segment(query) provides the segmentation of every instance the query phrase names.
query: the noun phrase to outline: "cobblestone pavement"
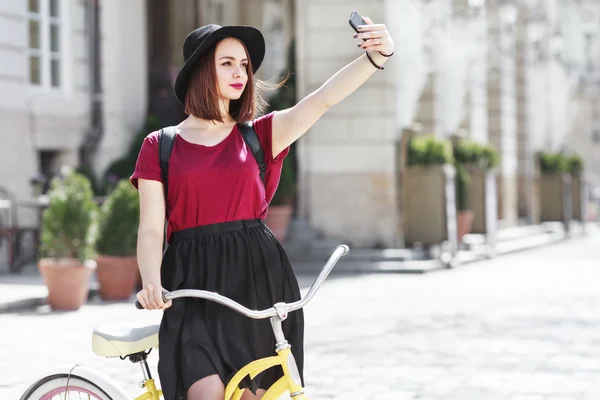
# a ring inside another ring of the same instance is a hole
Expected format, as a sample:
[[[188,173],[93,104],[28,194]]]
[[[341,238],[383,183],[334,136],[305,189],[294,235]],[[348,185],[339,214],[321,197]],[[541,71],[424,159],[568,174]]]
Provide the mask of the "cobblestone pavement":
[[[315,399],[386,399],[503,400],[600,399],[600,289],[600,237],[596,235],[537,250],[501,257],[452,270],[422,275],[377,274],[335,278],[327,282],[306,310],[307,325],[305,374],[308,395]],[[55,365],[81,363],[101,369],[127,387],[133,396],[141,376],[139,367],[126,361],[99,358],[90,352],[91,329],[97,324],[109,322],[158,321],[161,312],[139,312],[128,303],[103,303],[96,300],[76,312],[60,313],[42,309],[25,313],[0,315],[0,399],[17,399],[38,374]],[[154,372],[157,359],[154,353],[151,357]],[[303,276],[303,287],[310,280]]]

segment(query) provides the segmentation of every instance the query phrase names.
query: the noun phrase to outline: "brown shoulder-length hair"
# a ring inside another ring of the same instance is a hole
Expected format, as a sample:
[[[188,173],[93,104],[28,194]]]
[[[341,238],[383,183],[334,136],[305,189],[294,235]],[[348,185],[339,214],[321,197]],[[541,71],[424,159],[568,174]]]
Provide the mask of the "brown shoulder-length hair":
[[[194,71],[191,75],[187,90],[185,102],[185,113],[206,120],[223,122],[223,116],[220,111],[219,102],[219,91],[217,80],[215,60],[215,51],[219,41],[208,49],[198,60]],[[248,61],[247,68],[248,79],[244,91],[239,99],[230,101],[229,115],[237,122],[245,122],[250,121],[267,109],[268,105],[263,96],[264,91],[277,89],[284,84],[285,79],[275,84],[255,79],[250,57],[244,44],[240,41],[244,47]]]

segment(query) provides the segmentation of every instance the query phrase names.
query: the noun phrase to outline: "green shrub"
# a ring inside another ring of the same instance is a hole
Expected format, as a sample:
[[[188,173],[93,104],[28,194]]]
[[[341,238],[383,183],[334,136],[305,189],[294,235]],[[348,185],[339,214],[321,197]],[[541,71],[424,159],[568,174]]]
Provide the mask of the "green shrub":
[[[468,190],[471,178],[466,166],[467,165],[474,164],[477,156],[478,146],[475,142],[458,137],[451,137],[452,149],[452,153],[454,161],[454,165],[456,173],[455,178],[455,184],[456,204],[457,210],[462,211],[467,210],[467,204]]]
[[[100,211],[98,229],[98,236],[96,242],[96,250],[98,254],[112,256],[133,256],[136,254],[137,238],[137,232],[139,224],[139,198],[137,190],[129,183],[128,179],[123,179],[118,182],[115,188],[109,195],[105,201]]]
[[[499,162],[499,155],[497,150],[490,145],[483,145],[467,139],[459,137],[452,137],[452,144],[454,164],[456,170],[455,183],[457,210],[463,211],[468,209],[467,199],[467,195],[471,178],[470,174],[467,169],[468,166],[472,166],[486,170],[490,170],[496,167]]]
[[[461,138],[453,140],[454,147],[453,156],[454,154],[455,161],[464,165],[471,165],[486,170],[490,170],[496,167],[499,162],[499,153],[492,145],[483,145],[476,142]]]
[[[567,158],[567,169],[569,173],[573,176],[580,176],[583,171],[584,165],[583,160],[580,156],[576,155],[573,155]]]
[[[57,259],[66,258],[74,258],[84,262],[92,256],[93,245],[93,235],[98,208],[94,200],[94,196],[90,182],[86,177],[70,170],[62,177],[53,178],[49,192],[49,206],[43,211],[42,218],[40,252],[40,257]]]
[[[493,146],[489,145],[480,145],[479,148],[478,157],[474,163],[479,167],[488,170],[494,169],[499,163],[500,159],[499,152]]]
[[[558,174],[567,173],[569,169],[567,158],[563,154],[559,153],[540,152],[538,155],[538,160],[541,173],[552,174]]]
[[[471,180],[471,177],[464,165],[458,163],[454,165],[456,170],[455,181],[456,205],[458,211],[463,211],[468,210],[468,191]]]
[[[432,135],[428,135],[424,136],[415,136],[410,140],[408,148],[408,166],[418,166],[441,165],[453,162],[452,148],[450,142],[436,137]]]

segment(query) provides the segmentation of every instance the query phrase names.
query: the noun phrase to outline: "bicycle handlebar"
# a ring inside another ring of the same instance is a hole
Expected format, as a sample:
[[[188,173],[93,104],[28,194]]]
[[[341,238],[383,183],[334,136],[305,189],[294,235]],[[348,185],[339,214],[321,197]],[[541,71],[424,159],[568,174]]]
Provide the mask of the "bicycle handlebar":
[[[297,310],[303,307],[312,299],[322,283],[327,277],[339,259],[344,255],[348,253],[349,249],[348,245],[339,245],[330,257],[317,278],[306,295],[301,299],[292,303],[279,303],[267,309],[259,311],[255,310],[251,310],[235,301],[216,293],[203,290],[185,289],[163,292],[163,301],[166,302],[177,298],[190,297],[205,299],[217,302],[253,319],[260,319],[269,318],[278,315],[284,318],[289,312]],[[135,304],[138,309],[143,309],[140,303],[136,300]]]

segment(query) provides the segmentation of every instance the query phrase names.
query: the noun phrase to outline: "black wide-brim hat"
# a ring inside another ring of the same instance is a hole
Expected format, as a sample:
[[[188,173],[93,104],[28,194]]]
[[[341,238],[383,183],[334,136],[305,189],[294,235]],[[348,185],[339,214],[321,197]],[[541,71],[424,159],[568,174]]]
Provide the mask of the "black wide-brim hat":
[[[198,28],[191,32],[185,39],[183,48],[184,64],[178,74],[175,83],[175,93],[178,100],[185,105],[187,91],[190,79],[197,61],[206,50],[222,39],[230,37],[240,40],[245,46],[248,52],[252,65],[253,72],[256,72],[264,59],[265,51],[265,41],[261,32],[256,27],[239,25],[235,26],[222,26],[214,24],[210,24]]]

